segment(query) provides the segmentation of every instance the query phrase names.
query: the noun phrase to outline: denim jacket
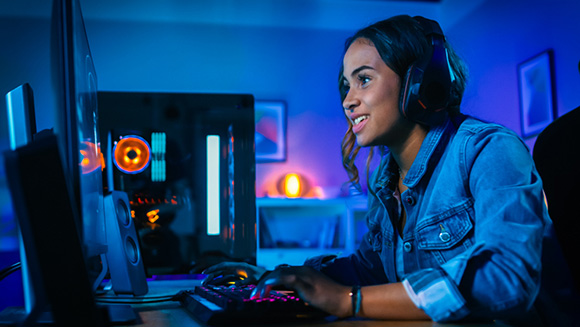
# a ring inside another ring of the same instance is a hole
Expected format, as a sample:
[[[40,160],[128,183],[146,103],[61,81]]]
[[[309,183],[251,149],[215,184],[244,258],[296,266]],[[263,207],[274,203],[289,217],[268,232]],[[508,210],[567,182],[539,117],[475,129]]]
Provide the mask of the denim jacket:
[[[463,122],[449,121],[430,130],[403,182],[409,188],[399,197],[406,213],[406,223],[402,232],[403,284],[414,303],[436,321],[444,322],[465,319],[479,319],[536,320],[536,311],[533,306],[540,289],[542,244],[545,237],[551,233],[553,227],[544,203],[541,181],[525,143],[513,132],[499,125],[483,122],[467,116]],[[324,273],[345,284],[371,285],[398,281],[396,269],[395,246],[397,239],[398,201],[393,195],[397,184],[398,168],[391,155],[387,153],[371,179],[370,191],[367,218],[368,231],[359,249],[348,257],[334,259],[322,264],[322,257],[307,261],[307,265],[318,266]]]

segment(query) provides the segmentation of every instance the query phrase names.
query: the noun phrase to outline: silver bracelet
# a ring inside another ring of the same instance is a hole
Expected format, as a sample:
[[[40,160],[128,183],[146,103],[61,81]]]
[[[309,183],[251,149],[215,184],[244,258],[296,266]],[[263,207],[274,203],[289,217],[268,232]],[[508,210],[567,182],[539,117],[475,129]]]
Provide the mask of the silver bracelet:
[[[354,285],[351,290],[349,294],[350,298],[351,296],[351,300],[352,312],[353,312],[352,317],[356,317],[360,311],[361,307],[362,298],[361,293],[361,286],[359,285]]]

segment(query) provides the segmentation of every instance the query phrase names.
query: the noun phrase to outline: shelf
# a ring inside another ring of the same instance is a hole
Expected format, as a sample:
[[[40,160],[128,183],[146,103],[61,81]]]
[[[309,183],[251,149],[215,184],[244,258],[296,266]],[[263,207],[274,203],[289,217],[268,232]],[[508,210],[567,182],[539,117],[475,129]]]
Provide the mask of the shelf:
[[[307,258],[324,254],[348,255],[356,249],[361,218],[366,212],[366,198],[358,197],[357,198],[313,199],[257,198],[258,243],[257,264],[272,270],[276,265],[284,263],[294,265],[302,264]]]

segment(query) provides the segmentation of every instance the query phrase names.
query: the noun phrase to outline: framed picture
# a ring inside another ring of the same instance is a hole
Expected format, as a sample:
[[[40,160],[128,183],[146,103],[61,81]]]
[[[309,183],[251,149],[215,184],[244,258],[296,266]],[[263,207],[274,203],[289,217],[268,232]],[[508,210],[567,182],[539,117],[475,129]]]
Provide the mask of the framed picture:
[[[519,92],[522,132],[522,137],[527,138],[538,134],[556,118],[557,114],[557,109],[555,104],[554,89],[553,66],[553,54],[552,50],[547,50],[518,65]]]
[[[281,101],[255,101],[255,125],[256,163],[286,161],[286,104]]]

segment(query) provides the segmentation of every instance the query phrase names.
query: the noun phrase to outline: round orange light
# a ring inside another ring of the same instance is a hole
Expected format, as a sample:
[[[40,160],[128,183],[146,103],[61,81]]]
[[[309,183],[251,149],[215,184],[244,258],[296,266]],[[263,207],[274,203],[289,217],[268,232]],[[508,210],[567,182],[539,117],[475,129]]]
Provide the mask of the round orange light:
[[[148,167],[150,160],[150,153],[151,153],[149,144],[142,138],[138,136],[132,135],[131,136],[127,136],[118,141],[113,150],[114,156],[114,162],[118,169],[127,174],[135,174],[141,172]]]

